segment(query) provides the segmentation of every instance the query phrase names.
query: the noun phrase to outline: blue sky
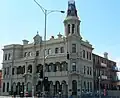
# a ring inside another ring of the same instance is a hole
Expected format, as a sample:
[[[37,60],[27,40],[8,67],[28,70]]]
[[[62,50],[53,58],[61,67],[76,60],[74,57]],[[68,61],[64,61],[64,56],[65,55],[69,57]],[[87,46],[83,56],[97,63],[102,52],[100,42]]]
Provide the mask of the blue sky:
[[[120,59],[120,51],[119,53],[120,47],[120,28],[119,30],[120,24],[120,11],[119,13],[120,5],[120,0],[76,0],[76,6],[78,10],[78,14],[81,20],[81,34],[83,38],[87,40],[92,44],[94,48],[94,52],[98,54],[102,54],[107,51],[109,54],[109,58],[115,60],[119,61]],[[25,39],[29,40],[31,43],[33,40],[34,35],[35,37],[37,30],[42,37],[44,33],[44,15],[40,9],[34,2],[34,0],[1,0],[0,3],[0,49],[2,49],[4,45],[15,43],[16,44],[22,44],[22,40]],[[55,13],[51,13],[47,18],[47,38],[51,38],[49,37],[53,35],[56,36],[60,31],[63,35],[64,33],[64,29],[63,20],[65,19],[66,15],[67,14]],[[67,4],[68,0],[38,0],[41,5],[48,9],[53,10],[67,10]],[[2,63],[2,51],[0,51],[0,63]]]

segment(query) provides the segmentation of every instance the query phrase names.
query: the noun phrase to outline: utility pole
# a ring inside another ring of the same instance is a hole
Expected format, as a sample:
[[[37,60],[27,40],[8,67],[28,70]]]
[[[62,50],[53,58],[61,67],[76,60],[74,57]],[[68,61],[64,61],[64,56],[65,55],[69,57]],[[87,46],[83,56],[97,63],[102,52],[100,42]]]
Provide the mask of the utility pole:
[[[45,23],[45,26],[44,30],[45,28],[44,33],[44,45],[43,49],[44,47],[43,53],[44,51],[43,62],[43,80],[45,76],[45,58],[46,60],[45,56],[46,44],[46,38],[47,26],[46,28],[47,20],[47,15],[53,12],[56,12],[65,13],[65,11],[55,10],[48,10],[43,7],[35,0],[34,1],[40,8],[44,14],[45,21],[44,19]],[[43,87],[43,93],[44,91],[44,85]],[[42,85],[43,85],[43,84],[42,83]]]
[[[98,77],[99,81],[99,98],[101,98],[101,88],[100,88],[101,76]]]

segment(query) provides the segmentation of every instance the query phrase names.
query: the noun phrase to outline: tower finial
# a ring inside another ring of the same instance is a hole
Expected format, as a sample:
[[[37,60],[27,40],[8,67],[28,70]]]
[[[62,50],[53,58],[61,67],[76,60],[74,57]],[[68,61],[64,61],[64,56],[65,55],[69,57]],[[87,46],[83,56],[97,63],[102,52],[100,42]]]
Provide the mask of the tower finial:
[[[37,32],[37,36],[39,34],[38,30]]]
[[[75,0],[69,0],[68,3],[68,7],[67,16],[76,16],[77,18],[77,12],[75,4]]]
[[[72,4],[76,3],[75,2],[75,0],[69,0],[68,2]]]

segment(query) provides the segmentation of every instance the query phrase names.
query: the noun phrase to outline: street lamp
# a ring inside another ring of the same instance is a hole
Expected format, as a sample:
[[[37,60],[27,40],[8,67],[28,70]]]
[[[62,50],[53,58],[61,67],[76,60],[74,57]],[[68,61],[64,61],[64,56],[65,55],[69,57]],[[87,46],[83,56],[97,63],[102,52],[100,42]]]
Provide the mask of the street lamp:
[[[99,98],[101,98],[101,90],[100,86],[101,76],[98,77],[99,81]]]
[[[40,8],[44,14],[45,16],[44,15],[45,19],[45,24],[44,37],[44,51],[42,52],[44,52],[43,65],[43,77],[45,76],[45,72],[44,74],[45,68],[45,56],[46,42],[46,29],[47,19],[47,15],[53,12],[56,12],[65,13],[65,11],[55,10],[48,10],[44,8],[35,0],[34,1]]]

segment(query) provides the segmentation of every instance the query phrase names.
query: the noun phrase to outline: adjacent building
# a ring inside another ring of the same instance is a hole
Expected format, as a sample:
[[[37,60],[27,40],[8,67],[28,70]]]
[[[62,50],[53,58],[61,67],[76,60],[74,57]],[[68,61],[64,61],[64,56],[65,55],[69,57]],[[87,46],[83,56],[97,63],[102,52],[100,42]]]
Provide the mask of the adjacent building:
[[[0,93],[1,95],[1,90],[2,78],[2,70],[0,70]]]
[[[109,90],[118,90],[119,88],[120,87],[116,84],[119,82],[117,74],[118,71],[119,73],[119,70],[117,66],[116,67],[116,62],[115,62],[111,60],[109,60],[108,55],[109,54],[105,52],[104,55],[104,57],[98,56],[100,55],[92,54],[93,56],[93,69],[94,73],[93,71],[94,75],[94,89],[95,91],[99,91],[99,87],[100,85],[100,90],[104,92],[104,89]]]
[[[8,45],[4,46],[3,66],[3,70],[2,89],[2,95],[9,95],[9,92],[13,92],[19,95],[21,91],[22,92],[30,92],[34,95],[38,92],[42,92],[42,83],[39,74],[43,71],[45,76],[49,78],[48,79],[50,84],[50,95],[57,95],[60,91],[64,96],[69,95],[67,96],[74,95],[81,95],[81,93],[88,92],[93,92],[96,86],[96,83],[94,87],[94,76],[93,72],[96,71],[96,66],[98,66],[94,64],[94,58],[99,57],[92,53],[93,49],[92,45],[87,41],[84,41],[81,36],[80,29],[80,25],[81,21],[77,14],[77,10],[75,5],[75,1],[71,0],[68,2],[68,6],[67,15],[64,21],[65,35],[62,35],[59,33],[57,38],[54,38],[54,36],[50,36],[52,37],[46,41],[42,40],[42,38],[37,32],[37,35],[33,38],[35,42],[31,43],[30,44],[28,40],[23,40],[23,44],[22,45],[16,44]],[[95,71],[94,69],[95,66]]]

